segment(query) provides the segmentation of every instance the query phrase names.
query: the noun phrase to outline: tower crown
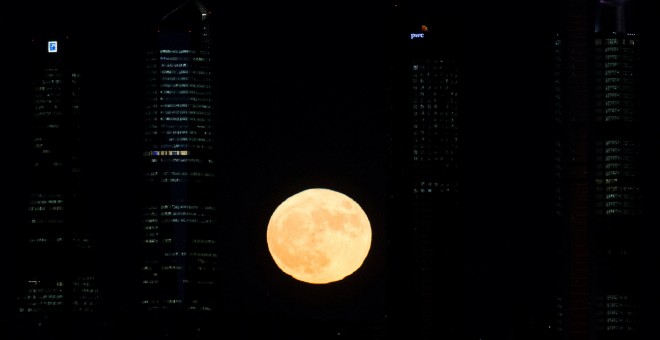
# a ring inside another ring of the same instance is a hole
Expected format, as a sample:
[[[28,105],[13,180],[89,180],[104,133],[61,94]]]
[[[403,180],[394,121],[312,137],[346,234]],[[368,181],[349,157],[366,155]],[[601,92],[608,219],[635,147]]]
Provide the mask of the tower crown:
[[[208,19],[211,13],[200,1],[192,0],[188,0],[173,10],[168,13],[160,20],[159,27],[160,30],[170,30],[177,31],[191,29],[191,23],[201,23]]]

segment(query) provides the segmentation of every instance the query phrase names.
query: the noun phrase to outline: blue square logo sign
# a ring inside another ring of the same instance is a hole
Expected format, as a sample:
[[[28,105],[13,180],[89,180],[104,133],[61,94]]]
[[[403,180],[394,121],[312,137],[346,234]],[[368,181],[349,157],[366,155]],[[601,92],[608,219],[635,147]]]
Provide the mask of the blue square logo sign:
[[[49,41],[48,44],[48,52],[51,53],[57,53],[58,48],[57,41]]]

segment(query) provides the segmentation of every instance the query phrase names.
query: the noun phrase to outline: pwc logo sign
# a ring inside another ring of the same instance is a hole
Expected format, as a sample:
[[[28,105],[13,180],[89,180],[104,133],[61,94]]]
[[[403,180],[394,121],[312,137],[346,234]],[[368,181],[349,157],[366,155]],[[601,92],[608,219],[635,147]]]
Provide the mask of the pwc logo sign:
[[[419,33],[411,33],[410,35],[410,39],[424,39],[425,37],[425,32],[428,32],[428,26],[426,25],[421,25],[421,32]]]

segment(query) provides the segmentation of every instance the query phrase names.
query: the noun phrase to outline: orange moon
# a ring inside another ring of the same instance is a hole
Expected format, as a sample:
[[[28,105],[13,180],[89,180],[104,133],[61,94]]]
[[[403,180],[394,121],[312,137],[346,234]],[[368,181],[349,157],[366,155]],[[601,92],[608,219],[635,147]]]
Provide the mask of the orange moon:
[[[300,281],[315,284],[323,284],[341,280],[361,267],[370,249],[372,232],[369,220],[362,208],[351,198],[339,192],[328,189],[315,188],[305,190],[288,198],[275,209],[269,221],[267,231],[267,242],[270,253],[276,264],[282,271]]]

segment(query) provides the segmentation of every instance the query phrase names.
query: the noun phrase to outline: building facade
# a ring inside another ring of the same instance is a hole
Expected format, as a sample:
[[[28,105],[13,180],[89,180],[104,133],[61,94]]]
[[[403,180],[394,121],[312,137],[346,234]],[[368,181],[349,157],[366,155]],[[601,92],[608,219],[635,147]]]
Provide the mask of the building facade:
[[[150,38],[146,59],[146,104],[144,122],[142,157],[143,161],[142,174],[144,180],[141,247],[142,251],[140,304],[146,312],[156,315],[183,313],[189,315],[211,313],[217,309],[216,265],[217,257],[217,207],[215,201],[214,119],[211,68],[210,12],[199,1],[188,1],[163,17]]]
[[[388,84],[389,149],[390,161],[389,171],[390,223],[388,230],[388,284],[390,332],[394,334],[419,339],[431,339],[440,336],[459,336],[462,321],[461,292],[462,263],[461,250],[460,201],[459,72],[455,47],[447,37],[452,34],[432,20],[425,21],[407,17],[403,8],[395,8],[390,26]]]
[[[17,303],[18,312],[17,337],[22,338],[55,339],[84,337],[84,332],[97,308],[98,295],[90,234],[84,212],[81,194],[81,162],[80,105],[81,79],[78,48],[73,40],[64,35],[45,39],[34,39],[32,45],[32,82],[31,151],[29,159],[32,163],[27,206],[26,223],[19,228]]]
[[[581,1],[566,1],[563,16],[566,20],[555,41],[555,146],[556,214],[565,234],[563,250],[565,264],[563,291],[558,301],[560,317],[559,327],[565,339],[639,339],[640,305],[640,239],[642,196],[640,172],[641,153],[639,89],[639,38],[631,28],[632,12],[628,10],[629,1],[621,0]]]

